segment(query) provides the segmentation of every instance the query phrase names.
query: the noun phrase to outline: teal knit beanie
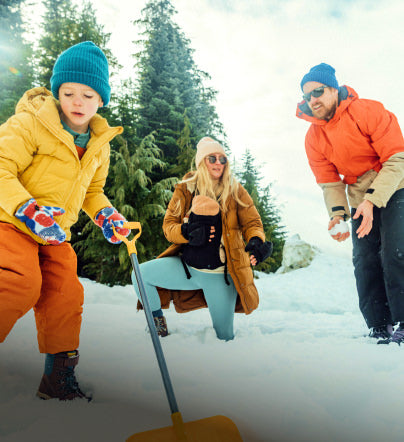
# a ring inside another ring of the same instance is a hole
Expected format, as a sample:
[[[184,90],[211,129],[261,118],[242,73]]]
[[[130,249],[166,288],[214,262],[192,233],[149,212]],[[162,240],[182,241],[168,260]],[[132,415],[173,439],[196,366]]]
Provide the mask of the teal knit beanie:
[[[53,74],[50,80],[51,86],[51,90],[55,98],[59,99],[59,88],[64,83],[78,83],[86,85],[98,92],[105,106],[109,103],[111,90],[109,83],[109,77],[108,62],[102,50],[92,42],[86,41],[72,46],[60,54],[55,63],[53,70]]]
[[[339,89],[338,81],[335,76],[335,69],[328,64],[324,63],[320,63],[310,69],[309,73],[306,74],[301,81],[301,89],[303,90],[304,84],[310,81],[315,81],[334,88]]]

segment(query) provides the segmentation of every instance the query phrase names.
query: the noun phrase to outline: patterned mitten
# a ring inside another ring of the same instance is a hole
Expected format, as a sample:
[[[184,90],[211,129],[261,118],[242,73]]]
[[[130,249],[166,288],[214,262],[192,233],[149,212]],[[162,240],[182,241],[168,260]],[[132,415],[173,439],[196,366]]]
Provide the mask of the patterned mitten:
[[[104,236],[110,243],[117,244],[123,242],[117,238],[114,234],[112,227],[115,227],[116,231],[120,234],[126,237],[130,234],[130,229],[122,228],[123,224],[127,222],[125,218],[113,207],[106,207],[97,213],[94,220],[95,224],[99,226],[102,230]]]
[[[21,221],[25,223],[28,228],[36,235],[48,243],[54,245],[58,245],[64,242],[66,238],[66,235],[62,228],[56,223],[53,217],[62,215],[65,212],[63,208],[47,206],[39,206],[34,198],[32,198],[25,203],[15,212],[15,216]]]

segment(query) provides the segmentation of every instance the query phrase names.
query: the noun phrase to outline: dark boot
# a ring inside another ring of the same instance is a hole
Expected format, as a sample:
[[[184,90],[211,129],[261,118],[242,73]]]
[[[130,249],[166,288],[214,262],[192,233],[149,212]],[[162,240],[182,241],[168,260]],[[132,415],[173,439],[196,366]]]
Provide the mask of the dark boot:
[[[154,323],[158,334],[160,337],[165,337],[169,334],[168,331],[167,324],[166,320],[164,316],[157,316],[152,319],[154,319]]]
[[[391,338],[391,342],[397,343],[398,345],[402,345],[400,344],[404,343],[404,324],[402,321],[399,326],[396,330]]]
[[[380,340],[379,339],[378,344],[388,344],[391,342],[398,343],[396,344],[401,345],[404,341],[404,323],[400,322],[399,326],[397,328],[392,336],[391,336],[387,339]]]
[[[74,369],[79,360],[79,352],[76,350],[69,352],[61,352],[53,355],[48,353],[45,364],[45,372],[43,375],[39,388],[37,392],[37,396],[44,400],[53,399],[65,400],[82,399],[91,400],[92,398],[84,394],[80,389],[74,373]]]
[[[390,324],[388,325],[376,327],[372,327],[369,334],[369,337],[379,339],[389,339],[393,334],[393,326]]]

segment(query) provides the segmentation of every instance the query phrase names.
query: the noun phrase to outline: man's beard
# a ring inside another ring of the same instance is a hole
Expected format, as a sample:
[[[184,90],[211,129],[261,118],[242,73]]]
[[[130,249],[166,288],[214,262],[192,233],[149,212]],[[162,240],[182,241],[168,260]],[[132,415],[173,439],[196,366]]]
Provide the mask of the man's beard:
[[[336,101],[334,104],[332,104],[328,111],[327,111],[325,115],[321,116],[320,115],[316,115],[317,113],[316,111],[312,110],[313,115],[317,118],[323,120],[328,121],[332,119],[335,114],[337,106],[337,105]],[[324,104],[322,107],[322,110],[326,109],[325,108]]]
[[[331,107],[329,111],[325,117],[324,116],[324,120],[328,121],[332,119],[335,114],[337,106],[337,103],[334,103]]]

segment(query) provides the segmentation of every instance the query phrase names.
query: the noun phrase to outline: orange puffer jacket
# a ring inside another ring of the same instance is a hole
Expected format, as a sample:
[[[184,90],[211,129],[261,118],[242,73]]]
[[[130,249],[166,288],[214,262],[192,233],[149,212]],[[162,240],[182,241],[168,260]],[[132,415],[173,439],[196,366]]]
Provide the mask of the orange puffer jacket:
[[[371,169],[379,171],[383,163],[396,153],[404,151],[404,140],[395,115],[385,109],[380,102],[364,99],[360,99],[355,91],[347,86],[342,86],[340,94],[340,103],[333,118],[329,121],[320,120],[312,116],[306,102],[300,103],[297,110],[297,116],[312,123],[306,135],[306,150],[310,165],[318,183],[334,182],[340,180],[340,175],[344,175],[344,182],[348,184],[354,183],[358,177]]]
[[[389,159],[399,153],[404,153],[404,139],[396,117],[379,102],[366,99],[360,99],[355,91],[347,86],[341,86],[339,94],[339,104],[333,118],[328,121],[315,118],[305,101],[298,104],[296,116],[312,123],[306,135],[305,143],[306,151],[310,166],[318,184],[341,182],[341,174],[345,184],[353,185],[367,172],[374,171],[376,175],[386,175],[388,167],[381,173],[382,168]],[[403,177],[398,169],[386,179],[375,179],[371,195],[366,194],[366,199],[371,200],[376,206],[384,206],[389,197],[399,186]],[[399,162],[396,157],[392,168],[403,167],[399,164],[403,155],[399,155]],[[385,189],[388,182],[392,185],[390,189]],[[380,181],[380,189],[375,185]]]

